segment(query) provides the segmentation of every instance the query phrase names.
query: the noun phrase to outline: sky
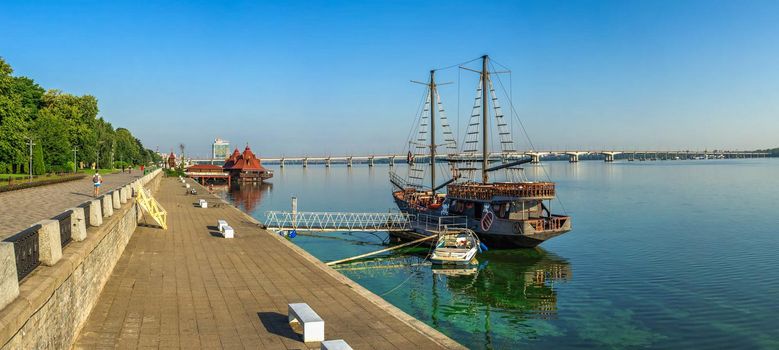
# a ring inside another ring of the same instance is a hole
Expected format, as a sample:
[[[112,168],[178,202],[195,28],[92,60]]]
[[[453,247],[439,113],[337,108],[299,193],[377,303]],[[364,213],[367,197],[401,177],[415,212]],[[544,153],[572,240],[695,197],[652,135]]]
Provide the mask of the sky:
[[[116,127],[128,127],[148,148],[169,152],[184,143],[188,154],[207,156],[214,138],[221,137],[237,148],[248,144],[262,157],[403,152],[425,88],[409,80],[426,80],[431,69],[453,66],[487,54],[512,72],[499,77],[536,149],[753,149],[779,146],[779,1],[690,1],[686,0],[604,1],[228,1],[149,2],[145,1],[0,1],[0,6],[0,55],[15,68],[15,74],[31,77],[44,87],[98,97],[101,115]],[[476,74],[455,68],[439,70],[440,92],[449,118],[463,136],[478,81]],[[517,136],[521,148],[530,147],[524,138]]]

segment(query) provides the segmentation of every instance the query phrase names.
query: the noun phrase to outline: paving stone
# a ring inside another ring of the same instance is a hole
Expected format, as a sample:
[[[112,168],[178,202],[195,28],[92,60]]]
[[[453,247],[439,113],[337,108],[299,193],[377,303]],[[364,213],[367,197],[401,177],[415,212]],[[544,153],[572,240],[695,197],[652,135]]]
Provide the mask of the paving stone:
[[[269,232],[260,229],[236,209],[228,206],[204,209],[192,207],[193,197],[184,194],[180,183],[173,179],[163,179],[156,197],[168,211],[168,230],[139,226],[127,246],[75,344],[76,348],[107,345],[130,346],[127,342],[135,338],[138,349],[148,346],[164,348],[216,348],[319,349],[319,343],[303,343],[301,334],[292,329],[287,321],[287,304],[291,302],[307,302],[326,322],[326,339],[342,339],[358,345],[371,344],[365,348],[415,348],[434,349],[443,347],[358,293],[350,286],[330,275]],[[226,219],[236,230],[235,239],[223,239],[208,228],[218,219]]]
[[[0,228],[0,240],[12,235],[39,221],[53,217],[71,208],[93,199],[93,187],[90,175],[83,179],[61,183],[19,190],[0,193],[0,220],[3,224]],[[104,182],[100,190],[101,195],[128,183],[142,175],[140,171],[135,171],[131,174],[125,173],[103,175]]]

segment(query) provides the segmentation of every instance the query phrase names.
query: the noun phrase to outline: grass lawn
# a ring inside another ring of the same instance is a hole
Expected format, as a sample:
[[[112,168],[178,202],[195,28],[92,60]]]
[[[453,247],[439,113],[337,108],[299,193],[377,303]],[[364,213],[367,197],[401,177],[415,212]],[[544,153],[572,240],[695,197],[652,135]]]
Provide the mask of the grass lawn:
[[[0,174],[0,182],[4,182],[6,185],[10,177],[12,178],[14,183],[23,182],[28,182],[29,174]],[[66,173],[57,175],[53,174],[41,175],[33,175],[33,181],[34,182],[52,179],[73,175],[73,173]],[[117,169],[99,169],[99,173],[102,175],[114,173],[120,171]],[[89,169],[79,170],[79,174],[87,174],[89,175],[94,174],[94,170]],[[1,186],[4,183],[0,183]]]

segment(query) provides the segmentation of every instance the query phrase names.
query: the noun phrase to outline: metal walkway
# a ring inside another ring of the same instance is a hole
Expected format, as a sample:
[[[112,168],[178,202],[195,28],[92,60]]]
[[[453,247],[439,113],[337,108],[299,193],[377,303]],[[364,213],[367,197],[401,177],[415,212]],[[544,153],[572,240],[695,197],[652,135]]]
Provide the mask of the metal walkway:
[[[267,229],[276,231],[285,230],[313,231],[324,232],[348,232],[405,231],[411,230],[411,224],[414,216],[408,214],[396,212],[378,213],[332,212],[301,212],[267,211],[265,223]]]

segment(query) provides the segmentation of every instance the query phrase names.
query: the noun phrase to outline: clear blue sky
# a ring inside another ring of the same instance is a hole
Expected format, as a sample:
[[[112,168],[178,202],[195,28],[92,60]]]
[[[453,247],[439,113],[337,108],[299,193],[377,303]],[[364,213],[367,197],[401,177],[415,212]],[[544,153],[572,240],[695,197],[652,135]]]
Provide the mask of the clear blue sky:
[[[94,94],[100,101],[101,115],[115,125],[130,128],[148,147],[168,151],[182,141],[192,153],[206,154],[214,137],[221,137],[241,146],[247,142],[262,155],[384,152],[402,150],[423,90],[409,79],[425,80],[429,69],[457,63],[486,54],[513,70],[513,92],[518,110],[538,148],[756,148],[779,146],[779,1],[482,1],[383,2],[327,1],[293,4],[286,1],[172,2],[162,5],[141,1],[4,1],[0,5],[0,53],[21,75],[29,76],[45,87],[80,94]],[[475,81],[473,75],[462,72],[459,102],[462,116],[469,114]],[[441,89],[451,120],[457,120],[458,88],[456,83]],[[440,72],[440,80],[458,81],[457,69]]]

